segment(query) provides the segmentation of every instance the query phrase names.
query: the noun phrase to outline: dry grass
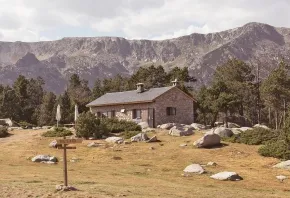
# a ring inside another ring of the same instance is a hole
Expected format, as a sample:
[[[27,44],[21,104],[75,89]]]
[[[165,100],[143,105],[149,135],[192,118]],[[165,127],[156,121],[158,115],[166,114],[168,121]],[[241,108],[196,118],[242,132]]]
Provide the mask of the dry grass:
[[[278,163],[277,159],[260,157],[257,153],[258,147],[238,144],[230,144],[221,148],[211,149],[195,149],[190,145],[202,134],[196,134],[190,137],[171,137],[162,132],[158,133],[158,137],[162,142],[163,146],[158,143],[136,143],[128,145],[105,145],[99,148],[90,148],[86,147],[88,140],[77,146],[77,150],[68,150],[68,159],[75,157],[81,159],[77,162],[68,162],[69,176],[69,184],[79,189],[79,192],[55,192],[55,185],[62,183],[62,162],[56,165],[52,165],[33,163],[26,158],[39,154],[50,154],[62,159],[62,150],[48,148],[48,143],[53,139],[41,137],[39,131],[16,131],[7,139],[0,139],[1,148],[0,159],[0,183],[1,197],[118,197],[122,196],[131,197],[182,197],[186,198],[191,197],[248,197],[290,197],[290,181],[286,180],[281,184],[274,176],[282,174],[290,177],[289,171],[270,168],[273,164]],[[203,175],[195,175],[191,177],[181,177],[182,170],[191,163],[205,164],[210,161],[218,163],[217,167],[206,167],[208,173]],[[217,181],[208,177],[212,174],[220,171],[234,171],[240,174],[245,180],[237,182]],[[189,142],[187,148],[180,148],[178,144]],[[148,148],[154,146],[154,151]]]

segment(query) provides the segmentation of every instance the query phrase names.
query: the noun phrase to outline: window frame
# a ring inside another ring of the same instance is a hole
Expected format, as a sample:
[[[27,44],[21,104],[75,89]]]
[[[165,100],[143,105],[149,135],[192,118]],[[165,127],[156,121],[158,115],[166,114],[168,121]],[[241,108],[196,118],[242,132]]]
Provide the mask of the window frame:
[[[132,112],[132,119],[142,119],[142,110],[140,109],[133,109]],[[138,116],[138,111],[140,115],[140,117],[138,117]]]
[[[166,107],[166,115],[169,116],[176,116],[176,107]]]

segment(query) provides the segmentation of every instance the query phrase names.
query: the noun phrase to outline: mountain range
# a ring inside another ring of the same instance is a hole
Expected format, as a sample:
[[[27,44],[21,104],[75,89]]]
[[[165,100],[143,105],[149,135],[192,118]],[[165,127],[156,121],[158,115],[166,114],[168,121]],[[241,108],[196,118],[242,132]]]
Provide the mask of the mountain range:
[[[212,76],[217,66],[222,64],[230,58],[236,58],[247,62],[251,64],[255,67],[260,63],[262,76],[266,76],[271,69],[275,68],[282,57],[287,61],[290,57],[290,28],[278,28],[266,24],[256,23],[249,23],[241,27],[220,32],[205,34],[200,34],[194,33],[189,35],[171,39],[158,41],[154,40],[128,40],[124,38],[116,37],[84,37],[64,38],[60,40],[37,42],[0,42],[0,84],[12,84],[15,79],[21,74],[29,78],[41,76],[45,82],[45,88],[56,93],[60,93],[65,89],[67,81],[71,74],[75,73],[79,74],[82,78],[88,80],[90,86],[92,86],[97,78],[101,79],[111,77],[118,74],[125,76],[132,75],[140,66],[163,65],[167,71],[176,66],[183,67],[187,66],[190,70],[190,74],[198,79],[197,86],[210,82]]]

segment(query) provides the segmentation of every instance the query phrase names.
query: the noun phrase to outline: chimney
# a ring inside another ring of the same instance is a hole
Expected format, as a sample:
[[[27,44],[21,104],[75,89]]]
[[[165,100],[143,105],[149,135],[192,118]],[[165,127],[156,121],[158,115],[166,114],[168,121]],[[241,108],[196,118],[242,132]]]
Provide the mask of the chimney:
[[[175,81],[171,81],[173,84],[173,86],[178,86],[178,82],[179,83],[177,79],[173,80]]]
[[[144,92],[144,84],[142,83],[138,83],[137,86],[137,93],[141,93]]]

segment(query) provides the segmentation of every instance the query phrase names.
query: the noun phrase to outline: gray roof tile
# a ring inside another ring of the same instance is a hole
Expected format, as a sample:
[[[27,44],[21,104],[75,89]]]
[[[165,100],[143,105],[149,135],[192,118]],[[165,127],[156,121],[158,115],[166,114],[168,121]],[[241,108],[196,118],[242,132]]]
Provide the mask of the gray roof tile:
[[[137,93],[137,90],[136,90],[121,92],[108,93],[98,98],[87,105],[88,106],[100,106],[112,104],[132,103],[138,102],[142,102],[151,101],[153,100],[164,93],[173,88],[173,86],[170,87],[154,88],[145,91],[141,93]]]

